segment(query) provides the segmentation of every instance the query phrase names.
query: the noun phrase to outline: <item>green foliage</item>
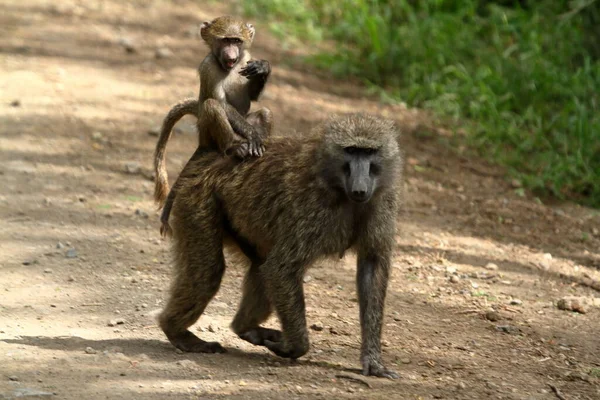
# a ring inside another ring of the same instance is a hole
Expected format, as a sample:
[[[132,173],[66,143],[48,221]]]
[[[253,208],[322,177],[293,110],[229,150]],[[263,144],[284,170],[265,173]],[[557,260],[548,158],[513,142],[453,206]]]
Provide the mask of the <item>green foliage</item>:
[[[342,0],[334,2],[321,0],[246,0],[243,4],[246,12],[255,15],[268,15],[282,36],[294,35],[310,41],[333,40],[336,45],[311,57],[310,61],[341,76],[351,75],[364,79],[369,86],[384,89],[386,98],[433,110],[441,115],[467,121],[469,142],[484,154],[504,164],[529,187],[541,193],[550,193],[561,198],[569,198],[600,207],[600,39],[600,0],[557,1],[553,0],[527,1],[528,7],[522,8],[518,1],[374,0]]]

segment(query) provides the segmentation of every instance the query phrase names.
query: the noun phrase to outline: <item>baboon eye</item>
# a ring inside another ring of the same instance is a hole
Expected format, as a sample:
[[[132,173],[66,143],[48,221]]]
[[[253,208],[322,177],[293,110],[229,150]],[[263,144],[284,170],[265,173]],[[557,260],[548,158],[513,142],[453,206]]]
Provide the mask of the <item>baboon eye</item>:
[[[241,39],[237,38],[230,38],[228,39],[229,43],[235,44],[239,44],[243,41]]]
[[[381,170],[381,168],[378,164],[372,163],[370,164],[369,173],[372,175],[379,175]]]
[[[348,163],[344,163],[343,168],[342,168],[344,172],[347,176],[349,176],[351,171],[350,166],[350,164]]]
[[[356,147],[345,147],[344,150],[347,154],[353,155],[358,153],[359,151],[360,150]]]

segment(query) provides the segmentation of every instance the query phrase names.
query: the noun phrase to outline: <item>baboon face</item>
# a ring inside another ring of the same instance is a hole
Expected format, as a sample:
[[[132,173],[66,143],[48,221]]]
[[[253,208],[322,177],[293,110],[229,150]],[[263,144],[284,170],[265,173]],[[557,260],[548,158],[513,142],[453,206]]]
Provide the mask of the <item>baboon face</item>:
[[[201,36],[211,48],[212,52],[217,59],[222,69],[227,72],[234,68],[241,57],[243,49],[251,47],[255,32],[254,26],[232,17],[225,16],[217,18],[215,20],[202,23],[200,27]]]
[[[377,186],[377,181],[381,168],[381,162],[378,149],[369,148],[351,147],[343,147],[343,161],[341,178],[343,182],[343,187],[348,198],[353,201],[359,203],[364,203],[370,200]]]

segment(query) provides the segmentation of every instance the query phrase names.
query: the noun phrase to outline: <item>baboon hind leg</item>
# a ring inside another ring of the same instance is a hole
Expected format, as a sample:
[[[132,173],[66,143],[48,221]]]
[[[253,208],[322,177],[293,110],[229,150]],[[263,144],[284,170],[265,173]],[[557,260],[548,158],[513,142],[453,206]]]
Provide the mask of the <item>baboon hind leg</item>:
[[[260,324],[267,320],[272,312],[272,305],[266,293],[266,288],[259,271],[260,262],[253,261],[251,266],[246,275],[243,286],[243,293],[239,308],[231,325],[232,330],[242,339],[256,345],[265,346],[265,341],[276,342],[281,342],[282,338],[282,331],[261,327]]]
[[[169,300],[159,317],[159,324],[171,343],[180,350],[188,352],[213,353],[221,353],[226,351],[218,342],[207,342],[199,338],[187,329],[196,322],[219,289],[225,268],[225,262],[222,248],[223,244],[223,234],[221,227],[219,215],[215,202],[209,195],[203,201],[199,202],[201,209],[194,208],[194,217],[181,218],[174,230],[175,262],[175,269],[176,273],[173,281]]]

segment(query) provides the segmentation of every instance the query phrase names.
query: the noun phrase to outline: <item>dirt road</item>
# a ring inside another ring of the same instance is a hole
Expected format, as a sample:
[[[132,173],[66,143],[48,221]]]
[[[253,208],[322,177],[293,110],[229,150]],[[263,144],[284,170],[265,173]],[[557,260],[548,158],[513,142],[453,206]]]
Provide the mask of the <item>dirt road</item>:
[[[222,290],[193,329],[208,340],[218,340],[230,350],[224,355],[179,354],[166,340],[153,319],[164,301],[170,273],[168,242],[159,239],[158,218],[152,199],[151,159],[156,139],[155,130],[171,104],[198,91],[195,68],[206,51],[193,34],[198,22],[222,14],[226,9],[193,1],[82,1],[6,0],[0,3],[0,371],[0,398],[31,396],[65,399],[273,398],[450,399],[600,399],[600,293],[590,287],[600,280],[600,217],[598,212],[568,204],[545,205],[511,183],[500,170],[476,158],[449,150],[444,130],[434,129],[425,114],[397,106],[385,106],[365,97],[359,87],[312,74],[294,61],[294,54],[279,51],[265,24],[255,20],[258,31],[254,55],[272,60],[274,72],[262,103],[273,110],[280,133],[301,134],[331,113],[362,110],[397,119],[404,132],[403,144],[407,157],[406,200],[387,303],[384,333],[384,360],[401,374],[400,381],[349,377],[359,366],[359,332],[353,256],[315,266],[305,279],[308,322],[324,329],[311,331],[311,351],[295,364],[239,340],[227,327],[237,308],[245,263],[231,257]],[[196,145],[192,120],[184,120],[169,145],[168,161],[173,179]],[[557,300],[569,296],[581,298],[586,314],[557,309]]]

